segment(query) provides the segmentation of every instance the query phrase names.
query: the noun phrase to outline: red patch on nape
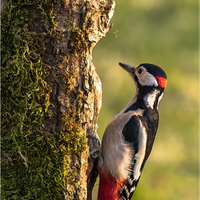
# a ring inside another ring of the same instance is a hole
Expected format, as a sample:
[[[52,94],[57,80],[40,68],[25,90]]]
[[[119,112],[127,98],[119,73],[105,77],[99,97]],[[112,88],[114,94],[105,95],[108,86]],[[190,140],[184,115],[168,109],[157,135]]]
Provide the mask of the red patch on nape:
[[[158,83],[161,88],[165,89],[167,85],[167,79],[163,77],[155,76],[157,77],[155,77]]]

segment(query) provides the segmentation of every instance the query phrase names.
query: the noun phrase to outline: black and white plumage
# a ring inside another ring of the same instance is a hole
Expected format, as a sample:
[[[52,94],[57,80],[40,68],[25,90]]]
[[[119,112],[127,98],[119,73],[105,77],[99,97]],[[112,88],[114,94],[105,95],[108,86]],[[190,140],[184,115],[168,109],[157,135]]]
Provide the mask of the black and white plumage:
[[[107,127],[102,140],[101,153],[101,158],[99,164],[100,185],[99,187],[98,200],[110,200],[123,199],[130,200],[135,190],[145,163],[151,152],[158,126],[159,121],[158,104],[162,96],[167,83],[167,77],[164,71],[158,66],[146,63],[142,64],[135,68],[126,64],[118,63],[122,68],[129,72],[135,82],[136,88],[136,92],[135,96],[128,104],[113,120]]]

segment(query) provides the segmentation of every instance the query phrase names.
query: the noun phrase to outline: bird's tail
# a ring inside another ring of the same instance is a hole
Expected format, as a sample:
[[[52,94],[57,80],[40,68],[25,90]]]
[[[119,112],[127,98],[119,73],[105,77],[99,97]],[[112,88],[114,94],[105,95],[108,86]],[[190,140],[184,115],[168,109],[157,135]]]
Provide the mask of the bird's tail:
[[[139,181],[139,177],[137,180],[132,179],[134,178],[130,178],[126,181],[128,182],[124,185],[123,186],[119,191],[119,193],[123,200],[130,200],[132,197],[134,193],[136,188]]]

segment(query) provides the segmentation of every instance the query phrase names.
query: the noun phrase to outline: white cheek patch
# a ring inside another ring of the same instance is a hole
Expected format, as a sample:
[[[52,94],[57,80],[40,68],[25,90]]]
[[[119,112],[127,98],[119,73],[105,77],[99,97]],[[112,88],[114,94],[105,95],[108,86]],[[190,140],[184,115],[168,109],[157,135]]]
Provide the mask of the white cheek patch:
[[[143,86],[153,86],[157,87],[158,85],[158,83],[155,77],[151,74],[146,71],[145,71],[141,74],[139,74],[137,75],[139,83]]]

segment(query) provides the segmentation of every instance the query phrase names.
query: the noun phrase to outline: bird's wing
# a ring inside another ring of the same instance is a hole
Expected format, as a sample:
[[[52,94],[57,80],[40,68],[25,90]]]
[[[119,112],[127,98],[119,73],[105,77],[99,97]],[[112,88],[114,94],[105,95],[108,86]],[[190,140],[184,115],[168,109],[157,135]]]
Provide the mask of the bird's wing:
[[[127,142],[131,145],[134,150],[133,161],[133,165],[131,168],[131,173],[128,179],[127,178],[127,183],[121,188],[120,193],[123,198],[127,200],[131,199],[132,196],[135,190],[141,174],[141,171],[145,155],[147,139],[147,135],[145,127],[142,125],[140,116],[136,115],[133,115],[125,125],[123,131],[122,131],[125,141]]]
[[[140,124],[140,120],[138,115],[132,115],[132,116],[129,120],[125,125],[122,131],[122,133],[124,137],[125,141],[131,144],[134,150],[134,153],[135,155],[138,151],[139,139],[139,132]]]

